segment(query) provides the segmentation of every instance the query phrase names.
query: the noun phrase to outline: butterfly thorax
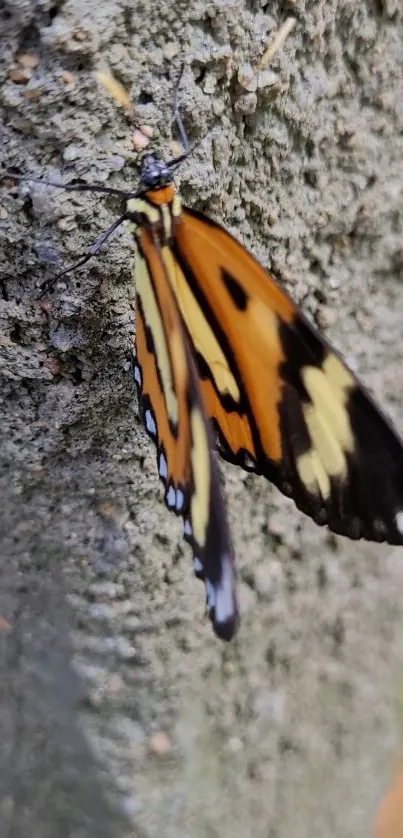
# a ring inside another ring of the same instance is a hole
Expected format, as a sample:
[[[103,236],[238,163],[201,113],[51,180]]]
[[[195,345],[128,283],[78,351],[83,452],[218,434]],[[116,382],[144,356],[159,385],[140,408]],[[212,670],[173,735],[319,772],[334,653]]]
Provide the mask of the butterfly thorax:
[[[181,201],[176,191],[175,187],[172,183],[146,191],[135,198],[131,198],[127,204],[127,210],[130,215],[131,227],[132,232],[137,236],[143,226],[152,228],[153,234],[157,236],[158,243],[162,247],[172,241],[175,225],[181,214]]]

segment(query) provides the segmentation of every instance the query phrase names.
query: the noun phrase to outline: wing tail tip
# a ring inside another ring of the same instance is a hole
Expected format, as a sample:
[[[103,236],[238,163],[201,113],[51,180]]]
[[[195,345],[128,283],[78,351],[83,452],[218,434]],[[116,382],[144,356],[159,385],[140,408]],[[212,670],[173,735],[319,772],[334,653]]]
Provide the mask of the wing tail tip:
[[[239,623],[239,616],[237,610],[235,610],[234,614],[221,621],[217,620],[215,616],[215,608],[210,609],[209,616],[212,623],[215,634],[221,640],[229,642],[233,639],[238,629]]]
[[[215,634],[222,640],[230,641],[235,634],[239,623],[239,616],[236,592],[236,582],[235,573],[232,556],[225,554],[222,556],[221,573],[219,580],[212,581],[205,573],[206,603],[210,619],[212,623]]]

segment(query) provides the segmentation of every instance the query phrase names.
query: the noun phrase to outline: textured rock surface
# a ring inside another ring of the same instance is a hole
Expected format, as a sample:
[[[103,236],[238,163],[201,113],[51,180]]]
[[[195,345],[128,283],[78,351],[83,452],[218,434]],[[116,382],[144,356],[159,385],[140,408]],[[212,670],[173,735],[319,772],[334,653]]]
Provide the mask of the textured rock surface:
[[[87,269],[61,281],[43,306],[36,301],[39,283],[86,248],[121,210],[116,200],[60,192],[31,182],[0,191],[1,362],[0,816],[2,836],[163,836],[286,838],[367,836],[397,748],[395,701],[403,648],[401,629],[402,550],[339,540],[316,528],[264,482],[225,468],[227,500],[238,558],[242,624],[238,640],[229,647],[218,644],[203,616],[203,587],[194,580],[178,524],[163,507],[153,450],[138,422],[135,389],[129,374],[132,321],[131,241],[123,231]],[[126,188],[137,179],[130,124],[93,78],[93,71],[109,66],[131,93],[139,124],[153,126],[156,148],[170,154],[172,85],[182,56],[188,63],[181,96],[185,121],[196,150],[179,174],[184,200],[218,217],[271,267],[361,373],[403,433],[402,314],[403,139],[402,24],[397,2],[256,2],[245,0],[179,1],[5,0],[0,5],[1,153],[3,167],[66,180],[76,177]],[[298,24],[257,85],[243,70],[256,67],[274,30],[292,13]],[[16,54],[38,56],[36,68],[16,59]]]

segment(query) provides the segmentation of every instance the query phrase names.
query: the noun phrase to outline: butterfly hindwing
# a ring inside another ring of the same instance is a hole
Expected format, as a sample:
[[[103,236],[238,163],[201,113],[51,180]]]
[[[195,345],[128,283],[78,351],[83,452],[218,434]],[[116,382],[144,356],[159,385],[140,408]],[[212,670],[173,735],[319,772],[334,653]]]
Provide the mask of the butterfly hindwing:
[[[225,639],[230,639],[236,627],[237,615],[234,562],[225,509],[220,490],[218,469],[211,452],[212,441],[209,425],[206,419],[194,364],[158,241],[153,235],[153,230],[143,225],[137,232],[136,282],[137,302],[136,327],[136,358],[134,374],[138,387],[144,424],[157,447],[159,473],[165,488],[165,502],[169,509],[183,516],[185,538],[192,545],[195,571],[205,581],[207,602],[216,633]]]
[[[177,224],[172,259],[175,294],[195,351],[204,403],[216,429],[219,450],[225,458],[245,468],[265,475],[319,524],[327,524],[333,531],[352,537],[403,544],[403,448],[397,435],[355,376],[270,276],[243,247],[219,225],[197,212],[184,209]]]

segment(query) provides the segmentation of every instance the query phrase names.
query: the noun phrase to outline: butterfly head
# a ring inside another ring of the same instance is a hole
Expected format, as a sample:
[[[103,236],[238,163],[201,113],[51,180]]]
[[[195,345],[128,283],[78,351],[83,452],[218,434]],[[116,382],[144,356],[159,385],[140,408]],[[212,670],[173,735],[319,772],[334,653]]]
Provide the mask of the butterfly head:
[[[141,164],[140,177],[141,187],[146,190],[150,190],[169,185],[173,181],[174,175],[174,171],[170,163],[166,163],[153,155],[146,155],[142,160]]]

